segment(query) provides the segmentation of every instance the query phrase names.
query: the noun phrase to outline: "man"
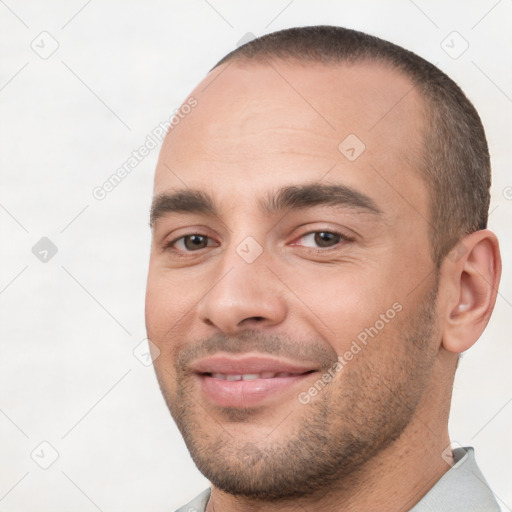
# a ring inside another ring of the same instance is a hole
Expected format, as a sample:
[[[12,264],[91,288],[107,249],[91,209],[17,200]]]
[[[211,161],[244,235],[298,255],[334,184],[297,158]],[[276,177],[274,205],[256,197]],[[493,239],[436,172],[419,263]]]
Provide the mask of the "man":
[[[489,202],[490,168],[486,138],[477,112],[452,80],[421,58],[386,41],[343,28],[322,26],[284,30],[253,40],[222,59],[190,95],[197,103],[168,134],[157,165],[151,220],[153,236],[146,305],[147,335],[160,355],[153,361],[161,390],[195,463],[213,485],[180,511],[445,511],[499,511],[470,447],[451,450],[447,426],[453,380],[459,355],[475,343],[487,324],[495,302],[501,269],[497,238],[486,227]]]

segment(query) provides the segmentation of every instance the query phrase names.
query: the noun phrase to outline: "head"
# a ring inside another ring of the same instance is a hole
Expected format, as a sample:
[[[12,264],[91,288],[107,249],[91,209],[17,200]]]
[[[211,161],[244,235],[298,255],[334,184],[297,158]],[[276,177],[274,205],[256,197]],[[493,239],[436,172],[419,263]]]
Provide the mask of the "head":
[[[487,323],[494,304],[500,272],[499,250],[495,236],[486,228],[491,170],[485,136],[478,114],[457,85],[434,66],[398,46],[361,33],[336,27],[308,27],[281,31],[252,41],[224,57],[190,95],[198,105],[169,132],[163,146],[156,172],[152,217],[153,238],[146,306],[148,337],[161,353],[154,363],[162,393],[198,467],[220,490],[237,495],[272,501],[317,493],[341,479],[353,476],[394,445],[446,430],[452,382],[459,354],[476,342]],[[419,429],[423,418],[435,415],[435,429]]]

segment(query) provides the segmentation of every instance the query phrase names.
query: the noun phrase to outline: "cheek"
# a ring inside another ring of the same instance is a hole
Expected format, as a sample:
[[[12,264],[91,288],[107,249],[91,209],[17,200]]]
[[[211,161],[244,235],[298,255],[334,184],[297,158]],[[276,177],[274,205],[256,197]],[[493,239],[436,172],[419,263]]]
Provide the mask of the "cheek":
[[[194,290],[193,281],[182,279],[177,279],[180,275],[158,267],[158,265],[154,265],[149,271],[146,292],[146,324],[148,328],[158,333],[163,329],[169,330],[174,324],[179,323],[179,320],[185,316],[193,300]]]
[[[186,294],[179,293],[175,284],[163,273],[150,268],[147,284],[145,303],[145,319],[148,336],[159,348],[163,341],[172,335],[173,327],[179,324],[179,319],[184,315],[184,306],[180,303]]]
[[[354,338],[363,330],[377,321],[380,314],[391,308],[397,297],[393,298],[392,287],[384,285],[381,269],[372,274],[370,268],[360,269],[352,267],[340,271],[332,268],[319,271],[304,272],[299,276],[295,275],[292,281],[288,281],[297,298],[293,300],[297,307],[315,330],[328,340],[338,354],[342,353]]]
[[[172,272],[166,269],[162,269],[157,266],[151,267],[148,276],[145,303],[145,319],[148,338],[157,346],[161,353],[159,361],[167,366],[173,363],[174,359],[179,351],[186,343],[186,335],[193,332],[195,305],[204,293],[203,287],[198,285],[196,280],[190,276],[186,276],[179,272]]]
[[[145,307],[145,319],[148,336],[151,339],[155,338],[155,343],[158,337],[154,335],[160,330],[164,315],[165,308],[164,310],[163,304],[167,297],[165,296],[166,292],[165,288],[162,287],[160,281],[150,267],[146,288]]]
[[[175,392],[174,361],[176,356],[175,352],[176,348],[173,342],[173,328],[177,323],[176,315],[172,313],[176,308],[173,304],[173,298],[176,294],[172,292],[172,288],[162,282],[163,280],[158,274],[150,270],[147,286],[145,304],[145,317],[147,336],[156,347],[159,352],[157,357],[153,361],[154,369],[162,392],[167,396],[172,396]]]

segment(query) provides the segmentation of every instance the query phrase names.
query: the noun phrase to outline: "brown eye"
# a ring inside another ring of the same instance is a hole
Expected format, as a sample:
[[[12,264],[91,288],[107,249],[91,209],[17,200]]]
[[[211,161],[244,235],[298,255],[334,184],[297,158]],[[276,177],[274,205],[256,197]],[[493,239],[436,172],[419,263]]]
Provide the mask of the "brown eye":
[[[192,235],[189,235],[182,237],[183,245],[187,251],[192,251],[204,248],[208,246],[208,237],[201,235],[196,234]]]
[[[315,232],[314,235],[314,240],[315,244],[319,247],[331,247],[336,245],[340,242],[342,238],[340,234],[329,232]]]
[[[336,247],[342,242],[351,240],[350,238],[338,232],[320,231],[314,231],[303,235],[300,239],[300,243],[293,245],[298,245],[315,249],[328,249]]]
[[[210,237],[199,233],[194,233],[189,235],[185,235],[168,242],[164,244],[164,249],[172,258],[185,257],[194,257],[192,253],[197,252],[199,257],[203,255],[202,249],[211,249],[219,246],[220,244]]]

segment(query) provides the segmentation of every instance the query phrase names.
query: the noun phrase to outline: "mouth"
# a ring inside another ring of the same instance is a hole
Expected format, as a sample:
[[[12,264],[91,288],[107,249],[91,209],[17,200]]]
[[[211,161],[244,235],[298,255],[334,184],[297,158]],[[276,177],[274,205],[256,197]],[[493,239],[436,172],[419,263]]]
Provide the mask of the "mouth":
[[[271,400],[277,401],[289,397],[291,389],[318,371],[316,368],[283,360],[259,356],[245,356],[237,358],[217,355],[197,361],[192,365],[194,372],[199,380],[202,395],[209,402],[218,406],[224,407],[245,408],[260,405]]]
[[[205,373],[201,375],[218,379],[225,380],[232,382],[239,381],[250,381],[260,379],[265,379],[284,378],[293,376],[302,375],[313,372],[315,370],[311,370],[303,373],[277,372],[272,372],[266,371],[258,373],[235,374],[217,373]]]

